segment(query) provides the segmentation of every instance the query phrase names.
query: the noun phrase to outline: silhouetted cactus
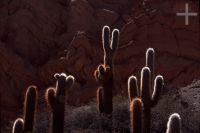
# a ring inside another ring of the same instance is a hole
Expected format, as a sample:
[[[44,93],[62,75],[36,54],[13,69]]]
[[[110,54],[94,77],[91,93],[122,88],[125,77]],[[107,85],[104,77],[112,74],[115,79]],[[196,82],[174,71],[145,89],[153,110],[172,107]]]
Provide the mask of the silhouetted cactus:
[[[143,104],[141,100],[142,99],[136,98],[134,98],[131,103],[130,106],[130,123],[131,121],[130,129],[131,133],[144,133],[143,130],[144,130],[143,125],[144,127],[143,111]]]
[[[36,105],[37,93],[36,86],[29,86],[26,92],[24,106],[24,110],[23,119],[19,118],[14,122],[13,129],[13,133],[21,132],[26,133],[30,132],[29,133],[33,131],[34,117]]]
[[[118,29],[114,29],[112,32],[111,40],[110,37],[110,28],[108,26],[104,26],[103,28],[102,35],[103,46],[104,54],[104,66],[108,66],[111,67],[112,70],[113,64],[113,60],[116,50],[118,46],[119,40],[119,31]]]
[[[150,129],[151,113],[151,108],[155,106],[157,103],[159,99],[162,87],[163,87],[164,81],[163,77],[160,75],[156,76],[153,86],[151,83],[153,79],[151,78],[151,74],[152,75],[150,70],[148,67],[144,67],[141,72],[141,76],[140,91],[139,90],[137,84],[137,78],[134,76],[129,77],[128,82],[128,90],[129,100],[131,100],[135,98],[136,97],[140,97],[143,103],[144,107],[144,125],[145,129],[144,132],[146,133],[150,133]],[[153,90],[153,94],[151,95],[150,95],[151,90]],[[149,53],[151,52],[147,52],[153,50],[149,50],[146,52]],[[155,59],[148,59],[152,61]],[[152,55],[152,52],[151,54],[147,54],[147,55]],[[149,56],[147,57],[149,58],[151,57]],[[153,64],[155,63],[150,62]],[[150,66],[152,66],[151,64]]]
[[[54,133],[63,133],[64,127],[64,122],[65,104],[65,96],[66,90],[71,88],[73,85],[74,81],[74,77],[70,75],[68,77],[66,74],[62,73],[63,74],[55,74],[54,76],[57,80],[56,84],[56,88],[50,88],[47,90],[45,96],[46,94],[47,101],[50,107],[51,107],[52,113],[52,127],[51,132]]]
[[[98,66],[97,70],[95,71],[94,75],[97,81],[101,82],[102,86],[101,93],[102,98],[101,99],[97,99],[97,101],[102,103],[102,109],[99,109],[101,113],[107,114],[111,114],[112,112],[112,98],[113,80],[113,61],[116,50],[118,46],[119,40],[119,30],[115,29],[113,30],[111,40],[110,39],[110,29],[108,26],[104,26],[102,32],[102,36],[104,55],[104,64]],[[100,105],[99,102],[98,105]],[[101,100],[103,101],[98,101]]]
[[[148,67],[144,67],[142,70],[141,79],[141,98],[143,102],[144,106],[144,115],[145,129],[146,129],[145,133],[150,133],[150,129],[151,113],[151,108],[155,106],[157,103],[158,102],[162,87],[163,87],[163,77],[161,76],[160,75],[155,78],[154,83],[154,90],[152,96],[150,95],[151,83],[151,73]]]
[[[166,133],[181,133],[181,118],[179,114],[175,113],[173,114],[169,117],[169,119],[167,125],[167,129]]]

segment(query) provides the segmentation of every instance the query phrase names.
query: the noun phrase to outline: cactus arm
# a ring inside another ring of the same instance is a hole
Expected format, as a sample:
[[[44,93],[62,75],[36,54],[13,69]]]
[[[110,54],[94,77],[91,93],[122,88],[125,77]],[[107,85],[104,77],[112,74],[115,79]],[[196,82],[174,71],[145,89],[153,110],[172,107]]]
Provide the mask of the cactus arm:
[[[106,71],[105,73],[105,66],[103,65],[99,65],[98,69],[99,73],[98,77],[99,81],[104,82],[106,80],[105,77],[106,79],[105,75]]]
[[[158,102],[159,98],[161,94],[161,91],[163,87],[164,81],[163,77],[160,75],[156,76],[156,77],[154,81],[154,90],[152,96],[151,102],[151,106],[154,107]]]
[[[142,101],[138,98],[134,98],[131,103],[130,106],[130,119],[131,125],[130,129],[131,133],[143,133],[143,125],[144,127],[143,118],[143,105]]]
[[[52,108],[50,109],[54,110],[56,102],[55,101],[55,89],[53,88],[48,88],[46,92],[46,98],[48,105]]]
[[[25,100],[24,115],[24,131],[27,132],[32,132],[33,128],[34,121],[34,117],[36,105],[37,93],[36,86],[30,86],[27,91],[26,94]]]
[[[103,44],[104,56],[104,65],[108,65],[110,62],[108,57],[110,56],[108,55],[110,52],[110,28],[108,26],[104,26],[102,32],[102,40]]]
[[[97,92],[97,100],[100,99],[101,99],[101,103],[100,105],[98,101],[97,106],[99,107],[102,103],[102,105],[99,109],[100,113],[109,114],[113,113],[112,112],[112,87],[113,89],[112,80],[112,73],[110,67],[107,67],[103,65],[99,65],[96,71],[95,72],[95,77],[102,85],[101,89],[98,89]]]
[[[137,78],[134,76],[130,76],[128,80],[128,93],[129,101],[131,102],[135,97],[139,97],[139,92],[137,84]]]
[[[99,73],[98,69],[94,71],[94,76],[96,81],[99,81]]]
[[[113,54],[114,54],[118,46],[119,42],[119,38],[120,34],[118,29],[114,29],[112,32],[111,45],[111,49]]]
[[[103,108],[103,98],[102,100],[103,96],[102,98],[103,94],[103,90],[102,87],[99,87],[97,91],[97,106],[100,113],[102,113],[104,111]]]
[[[154,86],[153,82],[154,84],[153,80],[155,75],[155,52],[153,48],[148,48],[146,52],[146,67],[150,67],[149,68],[151,72],[151,86],[150,93],[153,93],[154,89],[153,91]]]
[[[97,69],[98,70],[95,70],[94,76],[95,74],[95,79],[103,84],[107,84],[112,77],[110,67],[102,65],[99,65]]]
[[[23,119],[21,118],[17,118],[14,123],[13,126],[12,133],[23,133],[24,123]]]
[[[103,45],[104,53],[107,53],[110,49],[110,28],[108,26],[104,26],[102,30],[102,37]]]
[[[66,79],[67,82],[66,83],[67,88],[70,89],[73,87],[75,79],[72,75],[68,75]]]
[[[60,74],[56,73],[55,72],[54,77],[57,81],[58,80],[60,76]]]

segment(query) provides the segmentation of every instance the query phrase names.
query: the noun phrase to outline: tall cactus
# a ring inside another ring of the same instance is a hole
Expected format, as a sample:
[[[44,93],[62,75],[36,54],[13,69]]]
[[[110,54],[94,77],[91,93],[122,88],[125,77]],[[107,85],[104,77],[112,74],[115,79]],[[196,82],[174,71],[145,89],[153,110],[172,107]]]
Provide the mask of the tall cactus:
[[[72,88],[74,81],[74,77],[70,75],[68,77],[66,74],[62,73],[63,74],[55,74],[54,76],[57,80],[56,84],[56,88],[50,88],[46,91],[46,95],[47,101],[50,107],[51,107],[52,113],[52,127],[51,132],[54,133],[63,133],[64,127],[64,122],[65,104],[65,97],[66,89],[68,89]]]
[[[157,76],[154,81],[154,87],[153,91],[154,89],[152,96],[150,96],[151,82],[151,73],[148,67],[144,67],[142,70],[141,81],[141,88],[140,92],[141,94],[141,98],[144,104],[144,117],[146,130],[145,133],[150,133],[150,129],[151,113],[151,108],[155,106],[157,103],[158,102],[161,91],[163,84],[163,77],[161,76]]]
[[[156,76],[155,80],[154,81],[153,85],[151,85],[152,80],[151,75],[152,75],[150,70],[148,67],[144,67],[141,72],[140,90],[138,89],[137,82],[137,78],[134,76],[129,77],[128,82],[128,93],[130,102],[133,98],[140,97],[143,103],[144,107],[144,125],[145,129],[144,132],[146,133],[150,133],[150,129],[151,113],[151,108],[155,106],[157,103],[159,99],[161,92],[162,86],[163,88],[164,81],[163,77],[160,75]],[[151,92],[152,89],[153,91],[153,93],[149,93]],[[151,94],[153,95],[150,95]]]
[[[131,122],[130,129],[131,133],[144,133],[143,130],[144,130],[143,125],[144,127],[143,111],[143,104],[141,100],[142,99],[136,98],[135,98],[131,101],[130,108],[130,124]]]
[[[169,119],[167,125],[167,129],[166,133],[181,133],[181,118],[179,114],[175,113],[173,114],[169,117]]]
[[[33,130],[34,118],[35,110],[36,106],[37,94],[36,86],[29,86],[26,92],[24,106],[23,120],[22,118],[15,119],[17,120],[14,122],[13,129],[13,133],[17,133],[21,132],[26,133],[31,133]]]
[[[106,114],[111,114],[112,112],[112,98],[113,80],[113,61],[116,50],[118,46],[119,40],[119,30],[115,29],[112,32],[112,36],[110,40],[110,29],[108,26],[104,26],[102,32],[102,38],[104,54],[104,63],[98,66],[98,67],[94,74],[96,80],[100,82],[102,84],[101,91],[98,90],[97,94],[102,96],[101,97],[97,97],[97,102],[101,102],[102,103],[97,105],[102,105],[100,110],[102,110],[99,112]],[[100,98],[102,99],[98,99],[98,98]],[[100,93],[102,94],[99,94]]]

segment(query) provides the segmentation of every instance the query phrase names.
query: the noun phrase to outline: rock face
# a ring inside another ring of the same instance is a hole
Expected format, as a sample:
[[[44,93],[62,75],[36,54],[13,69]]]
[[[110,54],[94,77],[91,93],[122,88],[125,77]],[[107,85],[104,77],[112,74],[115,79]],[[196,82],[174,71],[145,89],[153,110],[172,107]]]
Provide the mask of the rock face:
[[[197,81],[194,81],[189,85],[185,87],[178,88],[178,89],[174,87],[167,87],[162,90],[164,90],[162,96],[162,97],[159,101],[157,106],[153,109],[152,118],[152,128],[154,133],[159,133],[166,129],[166,124],[168,120],[168,117],[173,113],[178,113],[180,116],[182,120],[182,133],[195,133],[200,132],[200,95],[199,97],[200,91],[200,80],[195,80]]]
[[[142,5],[142,1],[137,1],[121,0],[117,1],[101,0],[75,0],[71,1],[57,0],[44,0],[40,1],[34,0],[12,0],[4,0],[0,2],[0,81],[1,87],[0,92],[1,96],[1,117],[9,118],[15,118],[16,110],[23,107],[23,100],[26,88],[32,84],[37,85],[41,94],[40,98],[43,99],[43,92],[47,87],[55,85],[53,78],[54,73],[66,72],[75,76],[76,82],[74,89],[69,95],[68,102],[72,104],[77,104],[88,101],[92,97],[94,97],[97,86],[93,76],[93,72],[98,64],[102,63],[103,57],[103,53],[101,41],[101,30],[104,25],[109,25],[112,29],[117,27],[121,31],[120,44],[115,60],[115,78],[116,92],[124,93],[126,89],[126,82],[129,76],[133,74],[138,76],[141,68],[145,62],[145,52],[148,47],[153,47],[156,52],[156,73],[161,73],[164,77],[167,84],[183,86],[200,77],[199,69],[200,67],[200,57],[199,26],[198,17],[190,17],[188,27],[184,23],[184,17],[177,17],[175,12],[184,12],[185,3],[187,2],[191,12],[198,12],[198,4],[196,0],[186,1],[160,1],[162,0],[149,1]]]

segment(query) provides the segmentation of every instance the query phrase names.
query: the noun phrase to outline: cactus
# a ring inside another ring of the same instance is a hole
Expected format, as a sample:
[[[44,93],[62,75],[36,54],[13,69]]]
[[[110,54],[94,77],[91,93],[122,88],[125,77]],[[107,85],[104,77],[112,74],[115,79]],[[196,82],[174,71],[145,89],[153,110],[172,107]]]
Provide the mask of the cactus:
[[[142,99],[136,98],[134,98],[131,103],[130,106],[130,123],[131,121],[130,129],[131,133],[143,133],[143,128],[144,130],[143,125],[144,127],[143,114],[143,104],[141,100]]]
[[[146,133],[150,133],[150,129],[151,113],[151,108],[155,106],[157,103],[159,99],[161,92],[162,86],[163,88],[164,81],[163,77],[160,75],[156,76],[156,77],[153,84],[151,83],[153,79],[152,79],[151,75],[152,76],[150,69],[148,67],[144,67],[141,72],[140,91],[138,90],[137,83],[137,78],[134,76],[129,77],[128,82],[128,91],[129,99],[130,101],[135,98],[137,97],[141,98],[142,101],[144,106],[144,125],[145,129],[144,132]],[[147,63],[152,65],[149,66],[154,66],[152,62],[154,61],[153,57],[150,58],[150,54],[151,55],[155,56],[149,51],[153,51],[151,49],[147,51],[148,59],[151,63]],[[153,90],[153,93],[151,93],[151,90]],[[152,70],[154,71],[153,68]],[[151,94],[153,95],[150,95]]]
[[[175,113],[173,114],[169,117],[169,119],[167,125],[167,129],[166,133],[180,133],[181,131],[181,118],[179,114]]]
[[[151,112],[151,108],[155,106],[157,103],[159,99],[162,87],[163,87],[163,77],[159,75],[159,76],[156,77],[154,81],[154,91],[152,95],[153,96],[150,96],[150,92],[151,84],[150,86],[151,77],[151,73],[149,68],[148,67],[144,67],[141,72],[141,82],[140,91],[138,90],[137,83],[137,78],[133,76],[130,77],[128,81],[129,85],[128,91],[129,93],[129,99],[131,100],[137,97],[140,97],[143,103],[144,107],[144,122],[145,126],[144,126],[146,130],[145,129],[145,133],[149,133],[150,131]]]
[[[119,30],[115,29],[112,32],[112,36],[110,41],[110,29],[108,26],[104,26],[103,30],[102,31],[102,36],[104,55],[104,63],[98,66],[98,67],[94,74],[96,80],[100,82],[102,86],[101,89],[101,91],[99,92],[99,88],[97,94],[100,95],[99,93],[102,93],[101,94],[102,98],[101,96],[100,100],[98,96],[97,98],[98,98],[97,101],[101,103],[98,103],[98,105],[100,105],[102,104],[101,109],[99,108],[99,111],[102,113],[107,114],[111,114],[112,112],[112,98],[113,80],[113,61],[116,50],[118,46],[119,40]],[[101,106],[97,106],[99,107]],[[100,101],[101,100],[103,101]]]
[[[23,119],[21,118],[16,119],[15,123],[14,121],[13,129],[13,133],[23,132],[24,133],[32,132],[33,131],[34,117],[36,105],[37,93],[36,86],[29,86],[26,92],[24,106],[24,112]]]
[[[74,81],[74,77],[70,75],[68,77],[66,74],[62,73],[63,74],[55,74],[54,77],[55,77],[57,81],[56,84],[56,88],[51,88],[47,89],[46,94],[45,93],[47,101],[52,111],[52,130],[51,128],[52,133],[63,133],[64,127],[64,122],[65,104],[65,98],[66,88],[68,89],[72,88]]]
[[[145,133],[150,133],[150,129],[151,113],[151,108],[155,106],[157,103],[158,102],[161,91],[163,84],[163,78],[162,76],[158,76],[155,78],[154,85],[154,91],[152,95],[153,96],[150,96],[151,82],[151,73],[148,67],[144,67],[142,71],[141,78],[141,88],[140,92],[142,101],[143,101],[144,107],[144,113],[145,129],[146,129]]]

